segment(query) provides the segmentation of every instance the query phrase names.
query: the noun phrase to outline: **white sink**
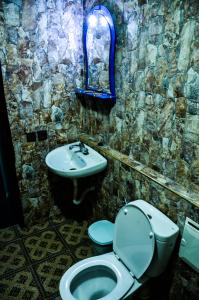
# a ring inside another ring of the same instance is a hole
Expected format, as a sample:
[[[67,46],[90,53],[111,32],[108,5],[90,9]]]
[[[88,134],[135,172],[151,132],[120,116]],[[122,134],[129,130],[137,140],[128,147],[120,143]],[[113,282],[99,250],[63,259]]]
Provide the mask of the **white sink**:
[[[46,157],[45,161],[50,170],[56,174],[65,177],[76,178],[89,176],[100,172],[106,168],[107,164],[107,160],[100,154],[90,147],[84,144],[88,150],[88,154],[86,155],[79,151],[78,153],[79,147],[74,147],[73,149],[69,149],[71,146],[79,144],[81,142],[73,142],[75,143],[68,144],[57,148],[48,153]]]

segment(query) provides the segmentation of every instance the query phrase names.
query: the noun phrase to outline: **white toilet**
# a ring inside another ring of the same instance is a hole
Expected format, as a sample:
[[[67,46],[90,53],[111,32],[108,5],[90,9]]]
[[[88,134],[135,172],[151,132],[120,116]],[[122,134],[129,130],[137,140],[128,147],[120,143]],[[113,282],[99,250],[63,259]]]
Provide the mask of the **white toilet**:
[[[136,200],[125,205],[119,212],[116,218],[113,242],[113,252],[85,259],[77,263],[67,270],[62,277],[60,283],[60,295],[63,300],[113,300],[126,299],[132,295],[148,278],[160,275],[165,269],[174,248],[179,229],[175,223],[154,207],[148,203],[142,200]]]

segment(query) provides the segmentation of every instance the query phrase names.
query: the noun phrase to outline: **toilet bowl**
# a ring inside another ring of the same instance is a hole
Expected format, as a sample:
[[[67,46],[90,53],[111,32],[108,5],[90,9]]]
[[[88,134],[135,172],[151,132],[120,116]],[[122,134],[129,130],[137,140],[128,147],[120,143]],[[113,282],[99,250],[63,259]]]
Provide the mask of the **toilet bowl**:
[[[110,299],[121,299],[124,294],[128,291],[133,284],[133,279],[126,267],[122,265],[115,256],[113,252],[85,259],[77,263],[70,268],[63,276],[60,283],[60,292],[62,299],[66,299],[70,300],[81,299],[81,300],[86,299],[90,300],[99,299],[107,300]]]
[[[113,252],[100,255],[85,259],[77,263],[67,270],[62,277],[60,283],[60,295],[63,300],[113,300],[126,299],[136,291],[148,278],[157,276],[162,273],[165,269],[174,247],[179,229],[171,220],[158,210],[148,203],[142,200],[136,200],[125,205],[119,212],[116,218],[113,242]]]

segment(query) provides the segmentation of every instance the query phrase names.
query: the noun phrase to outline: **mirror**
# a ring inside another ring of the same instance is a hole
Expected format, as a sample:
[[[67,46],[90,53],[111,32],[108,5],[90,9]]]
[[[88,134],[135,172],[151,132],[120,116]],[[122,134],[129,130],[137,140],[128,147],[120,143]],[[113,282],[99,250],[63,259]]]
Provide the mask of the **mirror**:
[[[91,9],[87,15],[85,19],[83,30],[83,44],[84,50],[85,72],[85,89],[77,89],[76,94],[86,95],[90,97],[108,101],[114,103],[116,99],[115,92],[114,66],[115,52],[115,30],[112,18],[110,13],[107,8],[102,5],[98,5]]]
[[[110,92],[109,79],[109,58],[111,38],[109,27],[109,25],[106,19],[103,15],[99,14],[94,11],[88,18],[88,25],[86,41],[86,45],[88,61],[88,85],[92,90],[92,88],[103,91]]]

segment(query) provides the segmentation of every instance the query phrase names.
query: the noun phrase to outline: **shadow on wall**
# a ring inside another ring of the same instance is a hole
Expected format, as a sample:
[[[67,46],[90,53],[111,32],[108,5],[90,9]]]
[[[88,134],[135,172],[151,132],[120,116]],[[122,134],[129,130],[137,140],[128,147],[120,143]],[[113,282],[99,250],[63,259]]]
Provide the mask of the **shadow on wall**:
[[[4,93],[3,81],[2,77],[1,68],[1,62],[0,65],[0,119],[0,228],[10,226],[16,224],[23,225],[23,218],[22,211],[21,202],[18,185],[16,174],[15,163],[15,156],[12,141],[10,130],[6,104]]]
[[[92,110],[101,114],[101,115],[108,116],[109,116],[110,113],[113,106],[113,103],[111,102],[99,100],[97,98],[93,99],[93,97],[89,97],[88,95],[77,95],[77,96],[83,107],[87,110]]]

